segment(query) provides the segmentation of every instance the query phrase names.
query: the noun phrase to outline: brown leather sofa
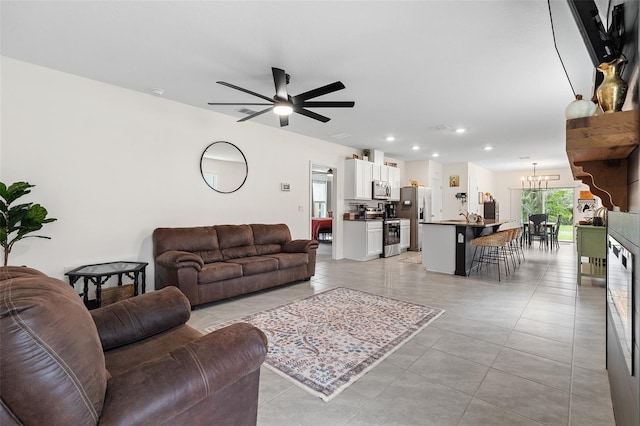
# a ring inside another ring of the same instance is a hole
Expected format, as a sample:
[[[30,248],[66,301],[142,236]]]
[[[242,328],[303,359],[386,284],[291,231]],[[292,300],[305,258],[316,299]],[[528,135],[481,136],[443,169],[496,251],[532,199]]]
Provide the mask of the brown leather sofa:
[[[284,284],[302,280],[308,280],[315,274],[316,254],[318,244],[316,240],[292,240],[289,228],[284,224],[253,224],[249,225],[224,225],[182,228],[158,228],[153,233],[153,254],[155,261],[155,288],[159,289],[170,285],[177,286],[188,298],[192,306],[224,299]]]
[[[18,425],[256,425],[260,367],[266,356],[266,337],[260,330],[246,323],[238,323],[203,336],[185,323],[190,315],[190,304],[175,286],[129,299],[89,312],[77,294],[68,284],[26,267],[0,267],[0,422],[1,426]]]

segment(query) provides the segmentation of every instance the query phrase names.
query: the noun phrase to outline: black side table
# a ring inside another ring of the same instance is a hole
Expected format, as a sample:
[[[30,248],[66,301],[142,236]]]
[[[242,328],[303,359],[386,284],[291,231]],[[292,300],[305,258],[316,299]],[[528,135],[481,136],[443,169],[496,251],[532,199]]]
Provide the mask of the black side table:
[[[90,282],[96,285],[96,307],[101,307],[101,286],[109,280],[112,276],[117,275],[118,279],[118,286],[122,285],[122,276],[124,275],[133,280],[134,290],[134,296],[139,294],[138,286],[141,284],[140,294],[144,294],[146,289],[146,266],[149,264],[145,262],[136,262],[118,261],[114,262],[88,265],[81,266],[65,273],[69,278],[70,285],[73,287],[76,282],[82,277],[84,281],[83,294],[83,299],[86,306],[89,306],[88,291]]]

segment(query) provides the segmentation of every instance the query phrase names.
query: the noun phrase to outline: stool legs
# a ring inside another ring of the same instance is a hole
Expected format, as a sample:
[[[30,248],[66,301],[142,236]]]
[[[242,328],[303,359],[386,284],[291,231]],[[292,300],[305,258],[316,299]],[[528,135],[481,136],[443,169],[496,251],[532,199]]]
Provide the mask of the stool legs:
[[[513,271],[521,264],[524,259],[524,252],[521,245],[523,235],[522,228],[509,229],[473,239],[472,243],[475,247],[470,269],[468,276],[474,268],[479,272],[484,265],[497,264],[498,280],[500,283],[503,273],[502,269],[504,266],[504,276],[508,276]]]

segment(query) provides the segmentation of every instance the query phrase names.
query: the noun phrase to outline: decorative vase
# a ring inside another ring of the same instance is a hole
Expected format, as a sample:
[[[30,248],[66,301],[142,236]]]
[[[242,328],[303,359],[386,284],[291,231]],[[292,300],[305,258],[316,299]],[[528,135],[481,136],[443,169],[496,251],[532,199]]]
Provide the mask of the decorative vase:
[[[582,95],[578,94],[575,100],[568,105],[565,112],[566,119],[571,119],[594,116],[597,108],[595,103],[591,101],[587,100],[583,100]]]
[[[611,62],[600,64],[597,69],[604,74],[604,79],[597,91],[597,97],[600,105],[604,113],[611,113],[620,111],[625,100],[628,85],[620,76],[622,66],[627,60],[619,58]]]

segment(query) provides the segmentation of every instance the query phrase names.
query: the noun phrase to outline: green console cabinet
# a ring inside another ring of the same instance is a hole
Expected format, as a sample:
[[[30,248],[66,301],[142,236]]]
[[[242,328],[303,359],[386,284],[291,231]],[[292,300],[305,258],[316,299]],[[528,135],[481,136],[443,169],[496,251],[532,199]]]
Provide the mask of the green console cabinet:
[[[576,225],[577,245],[577,282],[580,286],[582,276],[586,276],[602,278],[606,278],[606,257],[607,253],[606,236],[606,227],[602,226],[580,225]],[[583,262],[583,258],[588,258],[588,261]]]

